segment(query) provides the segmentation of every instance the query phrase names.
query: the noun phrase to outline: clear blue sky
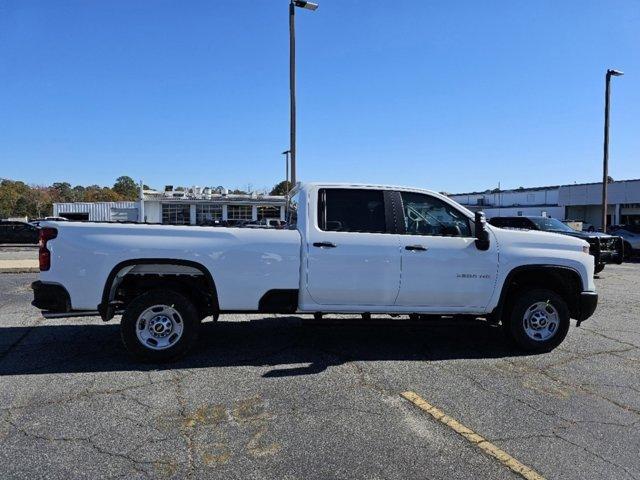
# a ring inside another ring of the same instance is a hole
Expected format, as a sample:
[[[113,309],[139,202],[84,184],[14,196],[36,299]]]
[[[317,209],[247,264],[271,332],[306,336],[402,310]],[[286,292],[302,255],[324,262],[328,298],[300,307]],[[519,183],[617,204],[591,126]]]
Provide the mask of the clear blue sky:
[[[614,79],[611,142],[611,175],[615,178],[640,178],[640,4],[637,0],[453,1],[321,0],[318,12],[297,11],[299,178],[303,180],[356,181],[402,184],[456,192],[487,188],[501,182],[502,188],[600,180],[601,174],[604,73],[608,66],[625,70],[626,76]],[[165,184],[269,187],[285,177],[281,152],[288,147],[288,43],[287,0],[94,0],[0,0],[0,176],[42,184],[65,180],[73,183],[110,185],[122,173],[158,188]]]

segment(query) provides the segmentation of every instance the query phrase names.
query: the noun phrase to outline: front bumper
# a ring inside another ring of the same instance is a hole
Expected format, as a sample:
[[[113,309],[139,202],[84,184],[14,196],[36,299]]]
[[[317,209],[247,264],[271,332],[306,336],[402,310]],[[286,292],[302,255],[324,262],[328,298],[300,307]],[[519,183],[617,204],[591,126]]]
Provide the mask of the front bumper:
[[[577,325],[579,326],[581,322],[587,319],[592,316],[597,306],[598,300],[598,294],[595,292],[591,292],[581,292],[579,299],[579,309],[577,319]]]
[[[66,289],[62,285],[50,283],[45,283],[40,281],[36,281],[31,284],[32,289],[34,293],[34,298],[32,302],[32,305],[44,311],[57,313],[68,312],[71,310],[70,296]]]

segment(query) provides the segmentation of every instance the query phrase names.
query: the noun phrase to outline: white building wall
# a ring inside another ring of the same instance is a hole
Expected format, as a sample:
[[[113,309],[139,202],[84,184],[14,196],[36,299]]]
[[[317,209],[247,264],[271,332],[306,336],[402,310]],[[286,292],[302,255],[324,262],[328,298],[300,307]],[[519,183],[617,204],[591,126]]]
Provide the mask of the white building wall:
[[[65,213],[81,213],[88,214],[88,221],[103,221],[107,222],[113,220],[112,213],[112,209],[123,210],[134,210],[138,213],[139,207],[138,202],[120,201],[122,202],[79,202],[53,203],[53,216],[64,216]]]
[[[564,221],[565,215],[565,208],[556,206],[540,206],[536,207],[516,207],[494,208],[484,208],[483,211],[488,219],[495,217],[520,216],[541,216],[546,215],[546,216],[559,219]]]
[[[581,185],[568,185],[560,187],[559,205],[601,205],[602,199],[602,182],[598,183]],[[623,181],[613,182],[608,185],[608,202],[610,205],[640,203],[640,180]]]
[[[473,206],[501,207],[522,206],[554,205],[558,205],[559,187],[548,187],[550,188],[498,192],[492,193],[479,193],[456,195],[451,195],[450,198],[464,205]]]

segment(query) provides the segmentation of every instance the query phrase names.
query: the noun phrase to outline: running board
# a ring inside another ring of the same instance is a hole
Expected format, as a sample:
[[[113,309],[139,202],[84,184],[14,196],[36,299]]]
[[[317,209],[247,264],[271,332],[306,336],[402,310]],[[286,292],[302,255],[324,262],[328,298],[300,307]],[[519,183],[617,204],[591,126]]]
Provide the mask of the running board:
[[[100,316],[100,313],[96,310],[75,310],[77,311],[61,312],[42,312],[43,317],[47,319],[68,318],[75,317],[79,317]]]

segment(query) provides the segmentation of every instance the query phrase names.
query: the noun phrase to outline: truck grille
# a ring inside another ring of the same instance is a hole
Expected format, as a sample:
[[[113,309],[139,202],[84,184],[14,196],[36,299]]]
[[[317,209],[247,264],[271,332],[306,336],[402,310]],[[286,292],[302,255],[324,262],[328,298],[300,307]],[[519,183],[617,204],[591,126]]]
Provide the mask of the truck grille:
[[[601,239],[601,251],[616,251],[617,249],[618,239],[614,237],[615,238],[611,238]]]

